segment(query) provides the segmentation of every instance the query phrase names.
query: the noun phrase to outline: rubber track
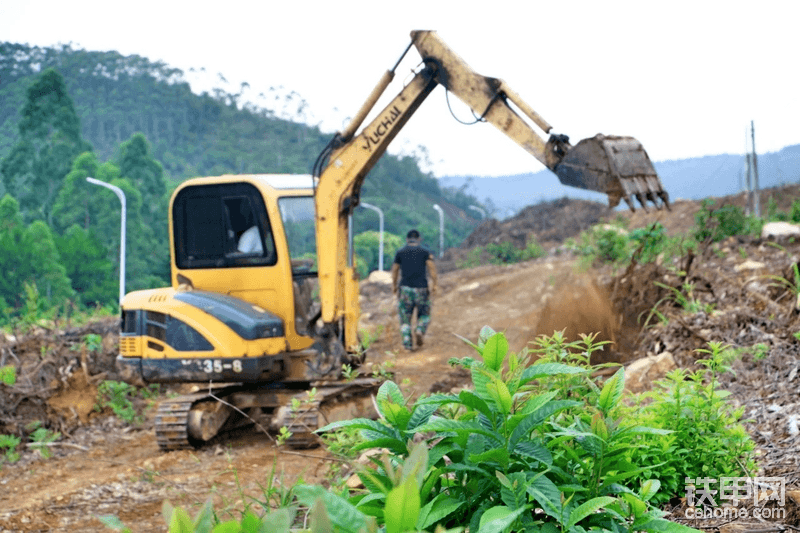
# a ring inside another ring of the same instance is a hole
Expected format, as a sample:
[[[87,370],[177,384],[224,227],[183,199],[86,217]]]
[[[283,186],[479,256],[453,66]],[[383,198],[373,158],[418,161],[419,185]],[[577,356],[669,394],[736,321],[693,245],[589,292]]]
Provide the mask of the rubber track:
[[[321,427],[320,421],[321,415],[319,411],[320,403],[318,400],[301,406],[299,410],[292,410],[290,417],[285,427],[292,433],[286,442],[290,447],[303,449],[313,447],[320,443],[320,439],[314,432]]]
[[[155,432],[157,442],[161,450],[166,451],[194,448],[190,440],[188,432],[188,419],[191,408],[195,403],[211,396],[207,393],[202,392],[177,397],[162,401],[159,405],[155,420]]]
[[[292,434],[286,443],[293,448],[308,448],[316,446],[322,441],[315,431],[328,423],[319,408],[328,401],[334,401],[343,395],[367,395],[376,393],[382,381],[372,378],[361,378],[349,383],[332,384],[327,387],[322,387],[318,394],[313,402],[308,402],[306,394],[296,396],[302,403],[298,410],[293,409],[284,425]]]

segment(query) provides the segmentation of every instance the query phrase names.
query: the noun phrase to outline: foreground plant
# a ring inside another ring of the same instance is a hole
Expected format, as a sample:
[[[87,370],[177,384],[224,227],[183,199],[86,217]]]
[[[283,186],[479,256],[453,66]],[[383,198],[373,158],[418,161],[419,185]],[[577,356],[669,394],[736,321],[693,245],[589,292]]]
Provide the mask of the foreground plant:
[[[637,465],[658,465],[657,476],[665,491],[654,500],[662,502],[683,492],[686,478],[704,477],[718,479],[725,477],[750,477],[757,470],[755,445],[742,424],[743,407],[735,408],[726,400],[730,393],[720,388],[720,375],[730,371],[736,352],[720,342],[710,342],[707,349],[696,350],[705,357],[697,361],[699,370],[676,369],[654,383],[654,390],[640,395],[638,404],[628,414],[637,417],[649,425],[672,430],[667,434],[649,438],[639,454],[632,458]]]
[[[403,516],[403,527],[413,530],[470,526],[469,531],[486,532],[546,530],[582,532],[597,528],[618,531],[690,531],[686,527],[664,520],[662,512],[647,503],[659,490],[658,481],[648,481],[638,487],[625,486],[625,480],[648,469],[633,467],[628,458],[638,435],[667,432],[631,424],[616,416],[625,377],[621,369],[600,388],[589,376],[589,367],[544,360],[529,365],[528,355],[509,353],[506,337],[485,327],[475,347],[480,357],[453,361],[469,370],[475,390],[446,395],[432,395],[409,406],[395,383],[386,381],[376,397],[382,420],[359,419],[337,422],[322,428],[320,432],[359,427],[366,441],[356,449],[381,448],[390,450],[384,458],[373,458],[373,467],[359,474],[367,490],[351,498],[356,508],[393,530],[394,518],[387,514],[400,490],[408,507]],[[576,384],[587,387],[589,395],[574,395]],[[410,443],[415,441],[425,443],[426,453]]]

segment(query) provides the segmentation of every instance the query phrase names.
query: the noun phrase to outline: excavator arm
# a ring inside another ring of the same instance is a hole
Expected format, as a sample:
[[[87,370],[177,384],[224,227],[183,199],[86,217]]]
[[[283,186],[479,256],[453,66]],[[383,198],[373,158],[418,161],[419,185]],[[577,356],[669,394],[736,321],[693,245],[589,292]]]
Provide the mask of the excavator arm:
[[[358,285],[353,263],[351,215],[360,198],[360,190],[368,172],[384,153],[393,139],[435,87],[441,85],[468,105],[482,120],[491,123],[557,175],[563,184],[606,193],[613,208],[623,198],[633,210],[633,197],[646,209],[647,201],[668,207],[668,197],[644,149],[634,138],[598,135],[572,146],[566,136],[551,134],[546,142],[516,109],[546,134],[553,128],[501,80],[477,74],[432,31],[413,31],[411,43],[404,54],[414,45],[422,57],[422,67],[394,99],[365,127],[357,134],[357,130],[394,77],[394,71],[402,58],[381,79],[346,129],[336,134],[315,165],[318,266],[322,320],[327,324],[343,321],[344,344],[349,353],[358,351],[357,325],[359,316]]]

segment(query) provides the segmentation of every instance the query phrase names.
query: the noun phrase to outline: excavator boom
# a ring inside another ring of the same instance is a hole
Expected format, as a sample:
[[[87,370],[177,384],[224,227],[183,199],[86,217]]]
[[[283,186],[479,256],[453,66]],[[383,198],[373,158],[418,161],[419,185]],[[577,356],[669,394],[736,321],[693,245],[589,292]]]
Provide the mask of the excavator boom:
[[[396,135],[435,87],[441,85],[469,106],[482,121],[489,122],[556,174],[565,185],[606,193],[613,208],[624,198],[632,210],[636,198],[646,210],[649,201],[659,207],[668,206],[668,197],[642,145],[631,137],[597,135],[571,146],[567,135],[552,134],[553,127],[502,80],[477,74],[432,31],[413,31],[408,49],[413,45],[421,55],[423,66],[395,98],[366,126],[358,133],[359,128],[393,78],[396,66],[384,74],[347,128],[336,134],[315,165],[316,193],[317,243],[322,321],[328,323],[344,319],[345,346],[350,350],[357,350],[358,286],[353,267],[350,216],[360,200],[360,190],[367,173],[384,153]],[[536,129],[550,136],[546,142]]]
[[[553,128],[502,80],[478,75],[432,31],[414,31],[411,35],[413,42],[425,61],[437,64],[436,80],[464,102],[482,119],[491,123],[555,173],[563,184],[607,194],[612,208],[624,199],[633,210],[635,197],[646,210],[649,201],[659,207],[668,205],[668,197],[649,158],[640,143],[632,137],[606,136],[599,134],[595,137],[583,140],[573,147],[565,135],[551,135],[547,142],[508,104],[510,102],[546,134],[550,134]]]

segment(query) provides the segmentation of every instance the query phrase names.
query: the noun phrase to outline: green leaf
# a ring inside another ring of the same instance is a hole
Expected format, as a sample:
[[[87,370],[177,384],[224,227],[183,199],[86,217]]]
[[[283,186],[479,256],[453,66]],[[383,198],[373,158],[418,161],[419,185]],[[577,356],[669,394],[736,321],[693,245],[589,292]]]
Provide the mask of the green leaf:
[[[440,493],[423,507],[420,512],[420,516],[415,527],[419,530],[424,530],[453,514],[465,505],[466,501],[459,501],[443,493]]]
[[[512,398],[506,385],[501,379],[493,378],[486,384],[487,391],[494,401],[498,408],[504,415],[508,415],[510,413],[512,405]]]
[[[398,455],[404,455],[407,451],[407,446],[405,442],[397,438],[391,438],[388,437],[384,438],[374,438],[353,447],[351,451],[359,451],[367,449],[380,448],[386,448]]]
[[[481,413],[488,418],[492,418],[493,414],[488,404],[480,397],[469,391],[464,390],[460,392],[458,397],[462,404]]]
[[[497,442],[500,442],[500,436],[496,433],[485,429],[480,423],[473,421],[460,421],[436,417],[431,419],[429,422],[418,427],[417,431],[423,433],[430,431],[441,433],[445,433],[454,432],[458,434],[470,434],[477,433],[491,438]]]
[[[405,405],[405,399],[396,383],[392,381],[385,381],[380,387],[376,395],[376,400],[379,405],[384,402],[389,402],[401,405]]]
[[[218,524],[212,529],[212,533],[239,533],[243,531],[242,526],[235,520],[230,520]],[[277,533],[278,530],[272,530]]]
[[[366,517],[354,506],[343,498],[329,492],[322,487],[307,485],[298,485],[293,489],[299,503],[310,508],[318,499],[322,500],[324,504],[332,523],[336,526],[348,531],[356,531],[366,526]]]
[[[553,462],[553,458],[549,449],[539,442],[530,440],[526,440],[517,443],[513,450],[513,453],[538,461],[546,466],[551,466]]]
[[[259,533],[289,533],[294,518],[294,514],[290,508],[280,508],[265,515],[262,519]]]
[[[109,515],[105,515],[103,516],[98,516],[97,519],[107,527],[125,533],[130,533],[131,530],[125,526],[122,522],[117,516]]]
[[[615,498],[605,496],[594,498],[585,502],[576,508],[570,513],[567,528],[571,528],[579,522],[591,514],[603,507],[610,505],[616,501]]]
[[[488,326],[484,326],[479,333],[479,339],[478,341],[481,346],[485,345],[488,340],[494,335],[496,334],[495,330]]]
[[[496,333],[487,339],[483,349],[482,356],[483,360],[487,367],[498,372],[502,366],[508,351],[509,347],[508,341],[503,333]]]
[[[509,448],[513,448],[521,439],[527,439],[533,430],[538,427],[547,419],[562,410],[583,404],[581,402],[570,400],[557,400],[544,404],[524,418],[517,426],[514,430],[509,440]]]
[[[527,510],[527,506],[513,511],[509,508],[505,506],[495,506],[486,510],[481,517],[479,524],[479,528],[478,533],[501,533],[507,531],[521,514]]]
[[[623,493],[622,497],[630,506],[632,511],[635,518],[639,518],[647,512],[647,504],[639,498],[633,494],[629,493]]]
[[[400,431],[405,431],[407,428],[412,415],[410,411],[404,406],[389,402],[384,402],[379,404],[382,413],[387,421],[396,429]]]
[[[469,462],[476,464],[484,464],[490,462],[495,462],[499,464],[501,468],[506,469],[509,463],[509,454],[507,450],[503,448],[495,448],[479,454],[473,454],[469,456]]]
[[[599,437],[591,433],[587,433],[582,436],[578,436],[576,439],[580,446],[593,457],[598,458],[605,452],[605,442]]]
[[[475,349],[479,354],[481,350],[482,349],[478,345],[472,342],[468,339],[460,335],[454,333],[455,336],[460,339],[465,343],[469,345]]]
[[[413,477],[409,477],[400,485],[392,489],[387,496],[384,514],[386,529],[386,533],[402,533],[414,528],[420,515],[421,503],[418,488]]]
[[[498,377],[497,373],[488,368],[481,362],[475,362],[471,368],[471,375],[475,394],[485,401],[491,401],[492,397],[487,390],[487,385],[491,379]]]
[[[618,404],[624,389],[624,367],[622,367],[605,383],[598,399],[598,407],[605,415]]]
[[[394,429],[386,425],[374,420],[363,418],[356,418],[356,419],[337,421],[329,424],[315,431],[317,433],[321,433],[345,427],[361,429],[367,429],[375,431],[391,437],[396,437],[397,435]]]
[[[559,521],[562,520],[562,514],[561,493],[556,485],[548,478],[544,474],[540,474],[529,482],[527,489],[528,494],[534,498],[545,512],[545,513]]]
[[[421,442],[415,445],[410,452],[409,456],[403,461],[402,478],[404,481],[411,477],[415,482],[415,489],[419,491],[423,483],[425,475],[428,469],[428,450],[425,443]]]
[[[501,485],[500,496],[504,504],[515,510],[525,506],[527,499],[527,493],[526,489],[527,483],[525,472],[516,472],[512,473],[507,476],[498,471],[496,475]]]
[[[194,528],[191,519],[186,511],[179,507],[174,507],[172,511],[168,529],[169,533],[194,533]]]
[[[518,412],[522,414],[529,414],[537,410],[554,398],[560,392],[557,390],[553,390],[527,399],[522,407]]]
[[[193,533],[209,533],[212,529],[214,520],[213,505],[211,500],[209,497],[206,501],[195,518],[193,525]]]
[[[422,405],[418,402],[414,406],[411,416],[407,424],[407,430],[412,431],[420,425],[426,423],[437,409],[437,405],[432,404]]]
[[[310,521],[311,531],[318,533],[333,533],[333,529],[330,517],[328,515],[326,507],[322,498],[319,498],[310,509]]]
[[[544,377],[565,374],[578,374],[590,372],[584,368],[557,363],[542,363],[540,364],[534,364],[528,367],[524,370],[520,379],[520,385],[524,385],[530,381]]]
[[[644,482],[641,489],[640,493],[642,497],[645,501],[649,501],[652,497],[656,495],[660,488],[661,482],[657,479],[649,479]]]

